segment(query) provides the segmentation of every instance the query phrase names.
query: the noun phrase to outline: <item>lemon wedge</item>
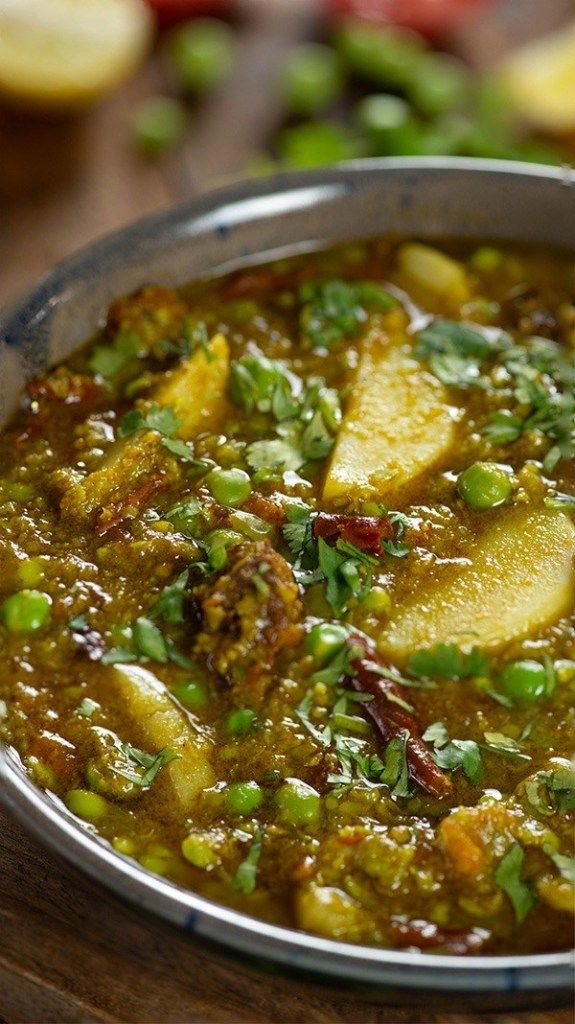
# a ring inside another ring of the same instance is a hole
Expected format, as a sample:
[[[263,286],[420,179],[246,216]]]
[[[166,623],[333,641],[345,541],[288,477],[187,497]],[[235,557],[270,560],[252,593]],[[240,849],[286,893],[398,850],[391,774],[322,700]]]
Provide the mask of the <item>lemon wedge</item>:
[[[572,131],[575,127],[575,24],[571,24],[568,28],[523,47],[505,61],[500,70],[501,80],[516,111],[529,122],[540,129],[560,133]]]
[[[94,100],[119,84],[135,70],[146,52],[152,36],[153,19],[143,0],[0,0],[0,94],[21,105],[57,111],[80,107]]]

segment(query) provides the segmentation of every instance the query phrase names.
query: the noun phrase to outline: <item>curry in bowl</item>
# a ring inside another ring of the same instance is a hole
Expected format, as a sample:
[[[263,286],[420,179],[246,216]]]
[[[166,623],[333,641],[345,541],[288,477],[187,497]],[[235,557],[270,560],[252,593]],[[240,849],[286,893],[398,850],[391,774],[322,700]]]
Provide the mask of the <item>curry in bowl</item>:
[[[385,238],[271,264],[178,291],[154,285],[114,302],[97,337],[65,363],[33,379],[0,441],[2,729],[33,779],[119,852],[183,886],[265,920],[348,942],[458,954],[541,952],[571,945],[575,863],[571,851],[575,782],[569,759],[575,682],[575,267],[572,257],[550,252],[424,244]]]

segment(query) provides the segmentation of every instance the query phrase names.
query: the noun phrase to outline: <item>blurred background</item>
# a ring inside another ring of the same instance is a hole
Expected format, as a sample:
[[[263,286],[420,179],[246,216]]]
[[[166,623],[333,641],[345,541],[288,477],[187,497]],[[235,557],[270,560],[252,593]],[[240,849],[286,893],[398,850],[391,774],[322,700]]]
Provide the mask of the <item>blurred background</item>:
[[[10,301],[56,261],[100,235],[152,211],[238,178],[273,173],[276,169],[319,166],[353,158],[384,155],[466,155],[569,165],[575,161],[575,6],[572,0],[0,0],[0,304]]]

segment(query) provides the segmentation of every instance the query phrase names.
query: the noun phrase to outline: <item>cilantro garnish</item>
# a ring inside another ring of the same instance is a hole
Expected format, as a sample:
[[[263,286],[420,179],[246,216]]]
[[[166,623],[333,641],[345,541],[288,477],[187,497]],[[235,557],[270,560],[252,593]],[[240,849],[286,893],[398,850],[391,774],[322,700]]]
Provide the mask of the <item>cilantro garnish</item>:
[[[498,887],[507,895],[514,909],[517,924],[521,924],[536,904],[537,898],[532,886],[529,882],[522,880],[521,875],[524,859],[524,851],[518,843],[514,843],[499,862],[494,874],[494,879]]]
[[[520,745],[513,739],[501,733],[493,732],[485,732],[484,737],[485,741],[482,745],[485,749],[495,754],[517,760],[527,761],[532,760],[530,756],[522,751]]]
[[[489,666],[488,659],[475,647],[467,654],[463,653],[455,644],[438,644],[431,648],[418,650],[411,655],[408,662],[408,670],[410,674],[420,677],[440,678],[454,680],[476,676],[486,676]]]
[[[482,763],[479,745],[473,740],[450,739],[446,728],[442,722],[435,722],[427,728],[422,737],[424,741],[432,743],[434,747],[432,757],[438,766],[449,771],[455,771],[460,768],[470,782],[477,782],[480,776]]]
[[[234,875],[233,884],[234,889],[248,895],[252,893],[256,887],[258,868],[263,846],[264,828],[260,827],[255,834],[249,851],[245,859],[240,863]]]
[[[163,618],[165,622],[172,624],[180,624],[184,619],[184,607],[185,593],[190,571],[186,570],[179,575],[173,583],[167,585],[162,591],[156,603],[151,610],[149,614],[150,619],[157,617]]]
[[[549,844],[545,843],[542,848],[545,853],[552,861],[562,877],[575,886],[575,858],[562,854],[557,851]]]
[[[84,614],[81,614],[75,617],[74,617],[68,621],[68,628],[73,632],[77,632],[82,633],[87,631],[89,627],[87,619]]]
[[[397,300],[380,285],[375,282],[346,282],[342,280],[332,280],[319,283],[306,283],[299,288],[299,299],[303,303],[300,313],[300,325],[303,334],[313,348],[328,349],[346,339],[356,337],[367,317],[367,310],[386,311],[396,305]]]
[[[162,514],[164,518],[171,522],[178,531],[191,537],[195,536],[196,530],[202,514],[202,504],[194,497],[190,497],[174,506]]]
[[[386,748],[384,756],[384,765],[379,780],[390,787],[392,796],[406,798],[410,796],[409,783],[409,772],[407,758],[407,741],[410,734],[406,732],[401,736],[397,736],[391,739]]]
[[[138,430],[145,429],[154,430],[168,438],[175,433],[181,424],[170,407],[162,407],[155,404],[145,413],[139,409],[132,409],[123,416],[119,426],[118,433],[120,437],[125,437]]]
[[[184,441],[173,436],[177,431],[181,424],[171,407],[154,404],[145,413],[140,409],[135,408],[129,411],[123,416],[118,429],[118,436],[123,438],[139,430],[146,429],[155,431],[161,435],[161,443],[165,448],[178,457],[190,462],[196,462],[192,446]]]
[[[278,422],[291,418],[297,414],[300,404],[296,395],[296,385],[300,382],[287,372],[279,361],[269,359],[262,355],[245,355],[232,364],[230,379],[230,393],[233,400],[248,412],[258,411],[264,413],[271,413]]]
[[[431,371],[447,385],[463,388],[478,387],[494,392],[505,389],[504,394],[508,395],[510,377],[513,408],[502,408],[490,414],[482,433],[494,446],[512,444],[528,430],[538,430],[552,443],[544,459],[544,468],[550,472],[561,459],[571,457],[575,452],[575,369],[572,362],[555,342],[531,337],[524,345],[515,345],[511,337],[501,330],[436,318],[417,335],[416,355],[427,362]],[[500,385],[483,372],[488,361],[499,363],[508,372]]]
[[[188,357],[199,348],[203,351],[208,362],[212,362],[216,357],[210,348],[209,343],[209,336],[207,326],[205,322],[199,321],[193,324],[186,320],[183,327],[184,349],[184,355]]]
[[[139,337],[135,332],[127,330],[119,330],[111,344],[95,346],[88,362],[88,366],[93,373],[108,380],[116,376],[125,365],[133,359],[137,358],[140,352],[141,344]]]
[[[575,811],[575,772],[571,765],[566,764],[547,770],[542,770],[525,781],[525,795],[529,803],[541,814],[547,816],[557,813],[564,813],[570,811]]]
[[[133,765],[144,769],[143,773],[126,771],[117,767],[113,768],[115,772],[143,789],[151,786],[160,769],[180,756],[173,748],[166,746],[156,754],[151,754],[128,743],[121,743],[121,749],[126,757]]]

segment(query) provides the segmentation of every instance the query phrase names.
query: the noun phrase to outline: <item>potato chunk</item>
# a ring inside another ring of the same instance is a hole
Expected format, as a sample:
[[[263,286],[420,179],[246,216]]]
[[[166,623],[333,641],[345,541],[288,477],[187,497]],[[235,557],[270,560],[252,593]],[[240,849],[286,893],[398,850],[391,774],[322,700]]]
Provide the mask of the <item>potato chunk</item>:
[[[187,815],[193,810],[201,792],[215,783],[215,776],[209,759],[214,742],[205,732],[194,726],[172,698],[165,686],[149,670],[133,665],[119,665],[110,668],[107,684],[116,703],[120,703],[126,718],[131,721],[133,727],[132,740],[153,754],[167,746],[172,747],[180,756],[161,769],[154,786],[154,792],[160,794],[162,786],[166,795],[166,807],[169,800],[179,815]]]
[[[336,443],[323,491],[323,499],[340,505],[349,502],[356,505],[365,500],[389,501],[413,482],[448,451],[454,440],[454,416],[443,385],[423,369],[413,357],[403,321],[392,330],[389,320],[387,330],[384,319],[375,316],[364,339],[354,389]]]
[[[101,533],[139,511],[154,494],[177,480],[178,472],[177,464],[162,444],[160,435],[156,431],[138,432],[118,440],[111,446],[100,467],[83,479],[71,483],[62,496],[61,509],[63,517],[80,523],[84,520],[90,520],[98,513],[96,526]],[[150,397],[152,403],[171,408],[180,422],[179,437],[188,440],[202,429],[214,428],[225,413],[226,405],[225,397],[229,371],[229,350],[225,337],[216,334],[210,343],[208,353],[200,349],[165,376],[166,380],[156,387]]]
[[[469,553],[470,562],[455,574],[447,573],[436,583],[419,587],[413,597],[395,607],[384,644],[391,657],[406,658],[411,651],[440,643],[458,643],[464,650],[474,646],[494,648],[542,629],[566,612],[575,599],[575,578],[573,568],[575,553],[575,528],[565,514],[541,509],[517,509],[504,513],[487,531]]]
[[[186,440],[191,439],[198,431],[216,427],[226,412],[226,396],[229,373],[229,347],[223,335],[217,334],[211,339],[207,351],[201,348],[197,349],[190,358],[182,362],[173,370],[167,373],[165,382],[156,387],[152,396],[154,402],[162,406],[172,408],[181,425],[177,435]]]
[[[460,263],[436,248],[418,243],[407,243],[402,246],[398,254],[398,263],[400,271],[411,285],[415,285],[420,290],[424,298],[434,300],[438,299],[454,311],[458,311],[461,305],[472,297],[466,270]]]

